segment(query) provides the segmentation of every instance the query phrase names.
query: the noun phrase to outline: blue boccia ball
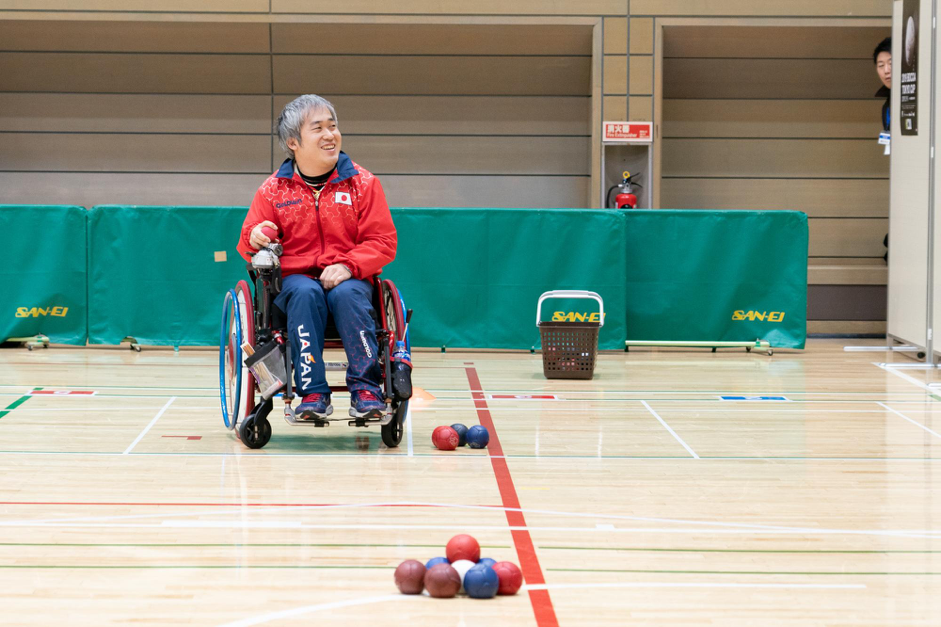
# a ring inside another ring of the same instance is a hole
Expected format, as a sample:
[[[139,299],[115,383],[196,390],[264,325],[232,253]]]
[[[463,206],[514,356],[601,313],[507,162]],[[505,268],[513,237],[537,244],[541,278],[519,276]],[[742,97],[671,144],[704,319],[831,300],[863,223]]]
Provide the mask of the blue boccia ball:
[[[435,557],[429,560],[425,563],[426,570],[430,570],[434,566],[438,564],[450,564],[449,560],[445,557]]]
[[[494,559],[487,557],[478,559],[477,565],[484,565],[492,567],[497,563]]]
[[[465,446],[466,442],[466,435],[469,429],[464,425],[460,423],[456,423],[450,426],[455,430],[459,437],[459,446]]]
[[[464,588],[468,595],[473,598],[493,598],[496,594],[499,587],[499,579],[497,573],[488,565],[481,565],[479,563],[466,572],[464,579]]]
[[[473,448],[484,448],[488,445],[490,437],[486,428],[480,425],[474,425],[468,429],[466,436],[467,445]]]

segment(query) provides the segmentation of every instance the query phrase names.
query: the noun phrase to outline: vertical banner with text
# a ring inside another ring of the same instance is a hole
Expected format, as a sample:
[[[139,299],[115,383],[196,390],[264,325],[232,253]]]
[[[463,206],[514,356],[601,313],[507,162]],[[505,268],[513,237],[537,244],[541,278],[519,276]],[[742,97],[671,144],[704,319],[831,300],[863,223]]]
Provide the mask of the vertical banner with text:
[[[919,0],[903,0],[903,16],[901,28],[902,41],[901,46],[900,106],[899,121],[902,135],[918,135],[918,61],[920,29],[920,15]]]

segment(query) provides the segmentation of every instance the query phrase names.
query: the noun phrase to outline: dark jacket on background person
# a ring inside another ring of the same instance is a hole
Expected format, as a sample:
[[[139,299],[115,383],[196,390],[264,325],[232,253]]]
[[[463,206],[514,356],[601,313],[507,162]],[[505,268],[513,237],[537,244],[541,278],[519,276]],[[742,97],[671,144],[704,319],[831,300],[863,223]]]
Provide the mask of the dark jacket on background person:
[[[874,97],[885,97],[886,99],[882,109],[882,123],[884,131],[889,132],[890,130],[890,123],[891,119],[890,115],[891,90],[883,85],[876,93]]]

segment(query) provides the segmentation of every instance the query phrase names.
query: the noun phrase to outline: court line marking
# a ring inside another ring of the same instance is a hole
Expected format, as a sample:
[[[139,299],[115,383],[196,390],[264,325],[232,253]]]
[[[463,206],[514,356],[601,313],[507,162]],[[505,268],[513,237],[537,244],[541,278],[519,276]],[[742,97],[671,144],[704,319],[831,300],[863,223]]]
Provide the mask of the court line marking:
[[[291,618],[307,614],[342,608],[397,601],[408,599],[410,595],[397,594],[372,597],[359,598],[320,604],[304,606],[288,610],[273,612],[222,624],[219,627],[249,627],[277,620]]]
[[[569,589],[616,588],[748,588],[771,589],[866,589],[866,584],[761,583],[733,582],[620,582],[616,583],[570,584],[537,584],[524,586],[521,591],[525,592]],[[250,627],[281,619],[292,618],[321,611],[380,603],[389,601],[409,599],[409,595],[398,595],[361,598],[322,604],[304,606],[292,609],[269,613],[222,624],[218,627]]]
[[[871,362],[876,366],[915,385],[920,388],[931,393],[932,390],[925,384],[904,373],[899,372],[897,368],[893,367],[893,364],[881,362]]]
[[[641,401],[643,405],[668,431],[695,459],[699,459],[699,456],[683,440],[653,409],[645,400]]]
[[[412,421],[412,407],[410,402],[407,408],[405,421],[406,421],[407,450],[407,457],[413,457],[413,444]]]
[[[738,582],[619,582],[615,583],[554,584],[546,585],[525,586],[521,589],[545,589],[549,590],[562,589],[620,588],[753,588],[776,589],[863,589],[867,588],[867,584],[823,584],[801,583],[760,583]]]
[[[578,527],[518,526],[467,524],[441,525],[367,524],[311,524],[289,521],[254,522],[250,521],[184,521],[157,523],[99,523],[65,524],[18,522],[12,524],[0,522],[0,527],[31,527],[109,529],[169,529],[192,528],[215,529],[242,529],[350,530],[369,531],[395,530],[426,531],[436,530],[465,533],[471,530],[525,532],[535,531],[575,533],[662,534],[791,535],[800,534],[808,536],[855,535],[867,535],[920,539],[941,539],[941,531],[924,533],[872,530],[824,530],[725,529],[679,528],[614,528]]]
[[[475,367],[469,366],[464,369],[470,388],[480,388],[480,391],[471,391],[480,424],[486,428],[490,436],[487,451],[504,507],[506,520],[511,530],[511,534],[524,579],[535,584],[541,584],[545,581],[532,538],[529,532],[514,483],[503,453],[502,447],[489,410],[485,393]],[[559,623],[548,590],[533,590],[528,593],[537,627],[558,627]]]
[[[169,407],[176,399],[176,397],[171,397],[163,406],[152,420],[129,446],[125,450],[122,454],[127,456],[131,451],[156,423]]]
[[[906,529],[872,530],[854,530],[813,527],[796,527],[751,523],[707,521],[561,511],[488,505],[473,505],[411,502],[385,503],[261,506],[251,511],[262,513],[280,513],[293,510],[317,510],[407,506],[424,507],[436,507],[506,513],[508,520],[513,513],[520,517],[510,524],[520,530],[531,529],[618,532],[685,533],[707,532],[722,533],[768,533],[822,535],[842,534],[911,537],[941,537],[941,530]],[[98,524],[104,527],[118,526],[134,527],[285,528],[316,528],[343,529],[344,525],[313,525],[294,520],[265,521],[240,519],[235,521],[217,520],[188,521],[175,519],[205,516],[209,513],[204,510],[170,514],[156,513],[110,516],[0,521],[0,526],[96,526],[89,524],[73,524],[108,521],[164,518],[161,523],[154,525],[114,524]],[[607,526],[586,528],[527,527],[524,520],[520,523],[523,513],[551,515],[565,517],[617,520],[635,522],[653,522],[680,525],[699,525],[693,529],[675,528],[639,528]],[[454,527],[435,525],[390,525],[389,528],[412,529],[450,529]],[[244,517],[245,507],[237,507],[229,510],[215,511],[211,515],[233,514]],[[348,528],[381,529],[381,525],[348,525]],[[489,529],[501,527],[469,525]],[[160,504],[141,503],[142,506],[156,506]],[[133,505],[128,503],[114,503],[118,506]]]
[[[354,452],[344,453],[280,453],[266,452],[262,453],[176,452],[132,452],[128,457],[144,457],[149,456],[176,457],[237,458],[241,459],[294,458],[348,458],[373,457]],[[751,461],[774,462],[786,461],[839,462],[906,462],[910,463],[941,462],[941,458],[863,457],[844,457],[766,456],[700,456],[699,460],[720,462],[727,461]],[[596,455],[512,454],[494,457],[517,460],[566,460],[573,459],[603,461],[681,461],[694,459],[686,455],[667,456],[663,455]],[[0,451],[0,456],[7,455],[89,456],[96,457],[123,456],[118,452],[86,451]],[[416,453],[413,457],[417,459],[438,458],[446,458],[468,462],[475,461],[488,461],[486,454],[472,454],[453,456],[435,453]],[[405,453],[382,452],[381,457],[407,457]]]
[[[913,424],[930,433],[936,437],[941,438],[941,434],[931,429],[917,421],[906,416],[900,412],[890,407],[883,403],[879,402],[878,405]]]
[[[31,398],[34,398],[34,396],[28,392],[21,396],[15,401],[10,404],[2,410],[0,410],[0,418],[2,418],[10,413],[15,409],[24,403]],[[30,391],[38,391],[44,389],[40,387],[36,387]]]

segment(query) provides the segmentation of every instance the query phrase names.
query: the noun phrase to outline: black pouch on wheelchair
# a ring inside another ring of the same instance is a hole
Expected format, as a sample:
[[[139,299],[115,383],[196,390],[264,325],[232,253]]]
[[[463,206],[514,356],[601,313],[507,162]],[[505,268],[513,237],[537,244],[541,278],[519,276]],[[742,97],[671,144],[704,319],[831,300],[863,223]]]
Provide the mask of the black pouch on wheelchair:
[[[392,385],[394,396],[400,400],[408,400],[412,395],[411,370],[410,366],[400,361],[395,361],[392,367]]]
[[[258,384],[263,398],[267,400],[276,394],[285,384],[287,376],[283,345],[275,341],[271,341],[254,350],[245,360],[245,364],[253,374]]]

